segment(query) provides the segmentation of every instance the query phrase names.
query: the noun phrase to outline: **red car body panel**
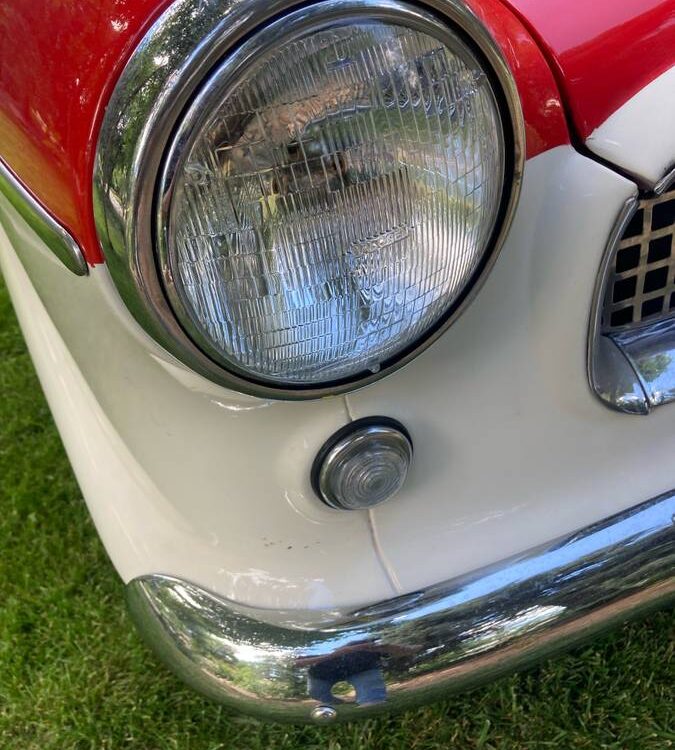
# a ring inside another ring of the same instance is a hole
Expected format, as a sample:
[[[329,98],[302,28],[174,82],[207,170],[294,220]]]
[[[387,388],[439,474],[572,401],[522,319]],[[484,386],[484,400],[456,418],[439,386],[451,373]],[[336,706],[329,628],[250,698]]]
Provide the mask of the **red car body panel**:
[[[554,71],[577,134],[583,141],[617,109],[650,82],[675,64],[675,0],[517,0],[504,0],[519,16],[542,46]]]
[[[103,260],[93,220],[92,199],[92,176],[97,136],[105,105],[124,65],[142,35],[166,4],[153,0],[74,0],[68,3],[57,0],[6,0],[0,4],[0,156],[23,183],[78,241],[89,263],[94,264]]]
[[[525,27],[504,5],[500,0],[465,0],[466,3],[488,28],[499,45],[513,73],[521,100],[526,129],[526,149],[528,158],[569,141],[564,109],[556,82],[539,46]]]
[[[49,0],[9,0],[0,6],[0,156],[23,183],[75,237],[91,265],[104,261],[94,227],[91,186],[97,134],[106,103],[124,65],[141,37],[168,2],[155,0],[76,0],[66,3]],[[599,123],[634,92],[673,63],[673,0],[597,0],[575,3],[575,13],[570,13],[568,0],[468,0],[468,4],[484,21],[495,36],[513,70],[522,99],[527,128],[527,153],[530,157],[569,140],[558,86],[569,96],[567,104],[582,135]],[[607,60],[607,54],[622,49],[616,70]],[[619,40],[611,39],[619,27]],[[514,12],[505,8],[510,1]]]

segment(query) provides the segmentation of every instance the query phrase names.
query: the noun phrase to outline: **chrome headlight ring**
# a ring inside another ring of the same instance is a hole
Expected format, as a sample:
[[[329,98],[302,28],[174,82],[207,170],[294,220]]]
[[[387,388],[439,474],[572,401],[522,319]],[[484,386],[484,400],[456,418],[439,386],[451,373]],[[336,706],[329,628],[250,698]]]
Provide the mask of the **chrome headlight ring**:
[[[297,399],[316,398],[353,390],[380,378],[407,363],[432,343],[457,317],[475,295],[495,259],[506,234],[517,203],[524,160],[524,128],[519,99],[513,78],[497,45],[480,21],[458,0],[429,3],[428,10],[397,1],[375,3],[370,0],[351,0],[347,3],[330,0],[302,7],[288,0],[223,4],[189,0],[177,0],[152,26],[126,66],[107,109],[98,142],[94,180],[94,208],[97,227],[110,273],[122,298],[140,325],[178,360],[215,382],[237,391],[266,398]],[[499,104],[505,140],[506,173],[498,216],[482,260],[463,293],[434,327],[376,371],[317,385],[270,383],[220,360],[181,312],[170,267],[159,255],[155,218],[163,203],[157,190],[170,148],[183,116],[223,60],[259,30],[278,19],[281,24],[291,13],[295,24],[312,24],[318,12],[323,20],[362,16],[424,29],[438,29],[471,48],[492,80],[492,89]]]

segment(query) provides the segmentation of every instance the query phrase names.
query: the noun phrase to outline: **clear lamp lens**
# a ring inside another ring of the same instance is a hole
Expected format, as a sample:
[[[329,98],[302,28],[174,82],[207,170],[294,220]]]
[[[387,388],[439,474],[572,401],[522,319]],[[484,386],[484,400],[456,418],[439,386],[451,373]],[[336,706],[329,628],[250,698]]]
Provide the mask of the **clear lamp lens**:
[[[351,431],[337,441],[320,461],[316,490],[321,498],[331,507],[344,510],[361,510],[373,507],[394,496],[404,484],[412,458],[412,446],[407,434],[397,427],[376,424],[360,428],[356,422],[348,426]]]
[[[499,208],[504,182],[504,136],[498,108],[488,77],[469,48],[447,32],[442,41],[433,32],[357,17],[347,25],[332,23],[283,36],[232,70],[225,65],[212,81],[208,117],[198,117],[176,141],[183,144],[174,171],[165,216],[165,261],[177,297],[192,330],[215,356],[247,376],[279,384],[314,386],[374,372],[420,340],[445,317],[470,284],[484,256]]]

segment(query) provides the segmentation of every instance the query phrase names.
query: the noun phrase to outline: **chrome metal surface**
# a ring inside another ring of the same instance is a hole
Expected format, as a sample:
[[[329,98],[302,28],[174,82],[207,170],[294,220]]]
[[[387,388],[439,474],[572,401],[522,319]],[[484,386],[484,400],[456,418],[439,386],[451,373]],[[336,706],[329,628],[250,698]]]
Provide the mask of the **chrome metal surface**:
[[[675,493],[668,493],[571,535],[469,575],[343,615],[326,612],[278,612],[246,608],[213,595],[187,582],[157,574],[136,579],[127,586],[130,613],[146,640],[177,674],[206,695],[249,713],[272,720],[311,721],[329,705],[340,719],[353,719],[389,709],[399,709],[430,700],[444,691],[470,687],[571,645],[604,627],[672,599],[675,592]],[[344,682],[352,685],[352,693],[337,690]]]
[[[653,187],[653,193],[658,196],[662,194],[668,188],[675,183],[675,166],[667,172]]]
[[[317,455],[312,472],[312,483],[317,495],[329,506],[341,510],[361,510],[373,507],[394,496],[403,485],[413,456],[413,447],[409,436],[400,423],[385,418],[371,417],[349,423],[329,439]],[[403,463],[393,482],[384,487],[374,487],[371,496],[353,493],[336,481],[336,476],[347,463],[370,460],[369,453],[378,452],[374,469],[378,475],[373,481],[386,480],[387,460],[400,459]]]
[[[609,407],[621,412],[633,414],[646,414],[650,411],[647,399],[638,377],[627,360],[613,342],[602,334],[602,318],[603,302],[608,278],[611,274],[617,247],[637,208],[638,202],[637,194],[626,200],[620,210],[615,224],[609,237],[596,281],[591,307],[587,355],[587,371],[591,387],[598,397]]]
[[[328,723],[337,718],[337,712],[332,706],[320,705],[313,709],[310,715],[312,720],[318,723]]]
[[[668,190],[670,182],[663,181],[660,194],[651,193],[637,200],[631,199],[624,207],[608,244],[599,274],[592,306],[592,316],[589,337],[589,378],[594,391],[611,407],[628,413],[647,414],[653,407],[675,400],[675,189]],[[674,172],[667,176],[671,182],[675,177]]]
[[[590,355],[590,381],[595,392],[607,405],[616,410],[626,413],[644,415],[649,413],[649,403],[639,377],[626,357],[610,337],[600,335],[595,338]]]
[[[87,275],[88,267],[80,248],[68,231],[61,226],[23,186],[20,182],[4,163],[0,160],[0,191],[51,251],[63,264],[67,268],[77,275]]]
[[[612,335],[611,339],[624,355],[637,375],[648,400],[649,407],[652,408],[675,400],[675,316],[669,319]]]
[[[164,153],[182,111],[223,56],[243,38],[267,20],[298,7],[311,16],[312,6],[289,0],[207,3],[202,0],[176,0],[156,21],[128,62],[107,108],[97,148],[94,188],[96,222],[108,266],[120,293],[135,318],[149,334],[185,364],[219,384],[254,395],[290,399],[315,398],[352,390],[375,380],[410,361],[442,334],[478,291],[478,282],[452,316],[419,346],[376,374],[350,382],[315,388],[280,388],[251,381],[219,366],[192,341],[174,315],[157,272],[152,230],[154,193]],[[501,221],[492,236],[490,262],[494,261],[511,222],[519,194],[524,160],[524,124],[516,86],[500,50],[480,20],[459,0],[428,0],[428,11],[391,0],[356,0],[350,7],[373,11],[379,16],[403,8],[422,19],[436,13],[484,56],[501,88],[504,103],[503,120],[513,142],[511,178],[503,202]],[[324,11],[338,15],[343,12],[340,0],[323,2]],[[490,271],[488,262],[482,277]]]

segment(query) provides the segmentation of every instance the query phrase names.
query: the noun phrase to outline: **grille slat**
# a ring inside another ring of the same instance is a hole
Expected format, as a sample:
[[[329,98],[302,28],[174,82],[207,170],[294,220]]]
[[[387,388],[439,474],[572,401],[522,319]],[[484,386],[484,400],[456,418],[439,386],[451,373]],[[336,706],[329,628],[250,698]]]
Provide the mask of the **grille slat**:
[[[610,333],[629,329],[675,316],[675,187],[661,195],[644,197],[640,200],[638,208],[617,246],[606,282],[601,320],[601,333]]]

